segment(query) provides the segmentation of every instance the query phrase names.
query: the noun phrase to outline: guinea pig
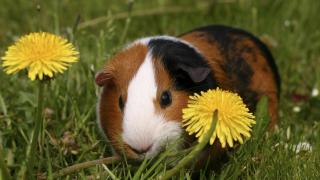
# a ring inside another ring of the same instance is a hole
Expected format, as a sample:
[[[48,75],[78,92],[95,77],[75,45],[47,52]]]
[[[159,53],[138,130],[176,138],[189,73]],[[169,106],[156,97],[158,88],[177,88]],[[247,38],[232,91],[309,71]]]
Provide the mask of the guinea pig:
[[[127,158],[136,160],[154,157],[159,154],[168,143],[180,138],[184,138],[184,130],[181,124],[182,116],[182,109],[187,106],[189,96],[210,89],[220,88],[238,93],[251,112],[255,112],[257,101],[263,96],[267,96],[269,101],[268,111],[271,118],[270,127],[274,127],[277,123],[277,114],[280,85],[280,78],[273,57],[265,44],[251,34],[243,30],[220,25],[213,25],[195,29],[176,37],[168,36],[156,36],[139,39],[128,45],[111,59],[96,76],[95,83],[103,88],[99,100],[97,109],[98,121],[103,132],[110,142],[115,153],[124,154]],[[221,151],[221,146],[217,140],[215,144],[217,151]],[[219,156],[217,152],[209,152],[213,156]]]

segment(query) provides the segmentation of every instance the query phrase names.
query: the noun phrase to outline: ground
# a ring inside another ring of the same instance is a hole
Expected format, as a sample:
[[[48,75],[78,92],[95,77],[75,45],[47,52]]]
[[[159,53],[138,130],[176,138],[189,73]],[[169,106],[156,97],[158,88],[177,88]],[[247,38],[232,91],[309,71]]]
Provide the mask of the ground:
[[[213,24],[229,25],[247,30],[259,37],[269,46],[275,58],[282,80],[279,127],[272,133],[268,133],[253,143],[257,146],[246,145],[246,149],[230,154],[230,161],[222,168],[221,172],[212,173],[210,178],[215,179],[250,179],[318,179],[320,175],[320,137],[320,95],[316,95],[320,88],[320,22],[317,17],[320,6],[320,1],[278,0],[273,1],[235,0],[197,1],[185,0],[173,1],[165,0],[149,1],[145,0],[135,1],[131,4],[126,1],[110,0],[106,1],[98,0],[73,0],[49,1],[1,0],[0,15],[0,55],[3,56],[8,46],[22,35],[36,31],[47,31],[61,35],[72,41],[80,52],[80,61],[63,74],[58,76],[48,84],[45,90],[45,130],[42,135],[45,143],[34,156],[38,159],[36,165],[39,178],[47,175],[50,179],[53,172],[73,164],[111,155],[110,148],[98,130],[95,111],[97,99],[100,89],[94,84],[94,76],[108,58],[127,43],[137,38],[160,34],[177,35],[198,26]],[[23,164],[33,128],[36,109],[37,83],[29,80],[24,72],[14,75],[6,75],[0,67],[0,140],[11,175],[16,177]],[[101,166],[86,169],[66,177],[70,179],[76,177],[80,179],[96,178],[123,179],[132,177],[134,173],[132,166],[121,163],[108,167],[108,170]],[[181,170],[180,179],[190,178],[190,172]],[[152,171],[149,177],[160,172]]]

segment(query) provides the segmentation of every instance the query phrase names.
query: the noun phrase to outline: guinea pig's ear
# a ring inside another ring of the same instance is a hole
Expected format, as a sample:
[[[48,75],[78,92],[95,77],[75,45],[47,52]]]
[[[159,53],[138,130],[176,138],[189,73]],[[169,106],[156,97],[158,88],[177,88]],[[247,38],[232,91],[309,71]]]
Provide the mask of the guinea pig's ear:
[[[173,77],[175,85],[178,89],[190,89],[194,91],[198,91],[205,90],[210,88],[215,87],[216,84],[214,79],[213,72],[204,56],[194,48],[184,42],[162,38],[150,40],[148,45],[152,52],[154,56],[162,60],[166,69],[168,70],[169,74]]]
[[[102,86],[106,84],[109,79],[108,73],[107,75],[105,72],[101,71],[97,73],[95,77],[95,81],[98,86]]]
[[[112,78],[113,77],[112,72],[110,68],[104,68],[103,70],[97,73],[95,77],[95,81],[98,86],[103,86],[107,84]]]
[[[199,83],[205,80],[210,73],[211,72],[210,68],[206,67],[192,67],[185,64],[178,64],[177,67],[181,70],[187,73],[191,80],[195,83]]]

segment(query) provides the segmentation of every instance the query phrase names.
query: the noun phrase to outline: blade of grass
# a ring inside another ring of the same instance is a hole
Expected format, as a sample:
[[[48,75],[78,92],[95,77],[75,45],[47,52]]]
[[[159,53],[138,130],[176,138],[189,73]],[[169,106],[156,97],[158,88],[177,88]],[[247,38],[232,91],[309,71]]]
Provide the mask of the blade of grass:
[[[133,6],[134,4],[134,0],[129,0],[128,5],[128,16],[127,16],[124,29],[120,39],[120,43],[118,44],[123,44],[124,41],[127,35],[128,30],[130,25],[132,13]]]
[[[268,98],[265,96],[263,96],[259,101],[256,108],[256,114],[255,112],[257,124],[254,126],[252,134],[252,137],[256,139],[261,139],[264,134],[265,133],[270,121],[270,119],[268,113]]]
[[[49,180],[53,180],[52,171],[52,161],[50,157],[49,149],[49,145],[47,141],[46,143],[45,152],[46,156],[47,160],[46,158],[47,164],[47,175],[48,173],[47,178]]]
[[[3,158],[5,157],[3,153],[3,151],[1,145],[0,146],[0,165],[1,175],[1,179],[6,180],[11,180],[11,177],[6,164]]]
[[[158,167],[159,167],[160,163],[165,159],[169,157],[176,156],[174,157],[181,155],[179,154],[184,154],[189,153],[192,149],[193,147],[177,152],[172,152],[171,149],[168,149],[161,154],[157,159],[157,161],[153,163],[153,164],[144,175],[147,179],[151,173]]]
[[[7,107],[3,98],[0,92],[0,104],[2,112],[5,118],[4,118],[6,121],[8,128],[11,129],[11,121],[9,117],[8,116],[7,111]]]
[[[78,171],[83,169],[91,167],[96,165],[103,164],[111,164],[120,160],[120,158],[116,156],[112,157],[104,158],[101,159],[90,161],[73,165],[60,170],[52,175],[54,176],[52,177],[56,178],[58,177],[67,175]]]
[[[119,178],[117,178],[113,172],[104,164],[102,164],[102,166],[108,173],[113,180],[119,180]]]
[[[186,165],[192,160],[193,160],[198,153],[207,145],[216,127],[216,125],[218,117],[218,112],[216,109],[213,114],[213,116],[210,128],[206,134],[205,135],[202,141],[196,145],[192,151],[185,157],[173,168],[167,171],[160,179],[165,180],[169,179],[177,173],[178,173],[180,169],[181,169]]]
[[[145,158],[143,162],[139,167],[139,168],[135,174],[133,178],[133,180],[139,180],[141,177],[141,175],[143,171],[146,167],[147,165],[148,159]]]

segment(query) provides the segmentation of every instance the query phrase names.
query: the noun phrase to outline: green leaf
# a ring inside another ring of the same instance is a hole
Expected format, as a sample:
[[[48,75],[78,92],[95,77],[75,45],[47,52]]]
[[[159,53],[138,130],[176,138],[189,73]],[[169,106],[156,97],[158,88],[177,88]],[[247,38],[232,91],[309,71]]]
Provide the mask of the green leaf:
[[[256,120],[256,124],[253,128],[253,130],[252,135],[253,139],[258,140],[262,139],[268,127],[270,120],[268,112],[268,98],[265,96],[263,96],[259,101],[256,107],[256,114],[255,112]]]

